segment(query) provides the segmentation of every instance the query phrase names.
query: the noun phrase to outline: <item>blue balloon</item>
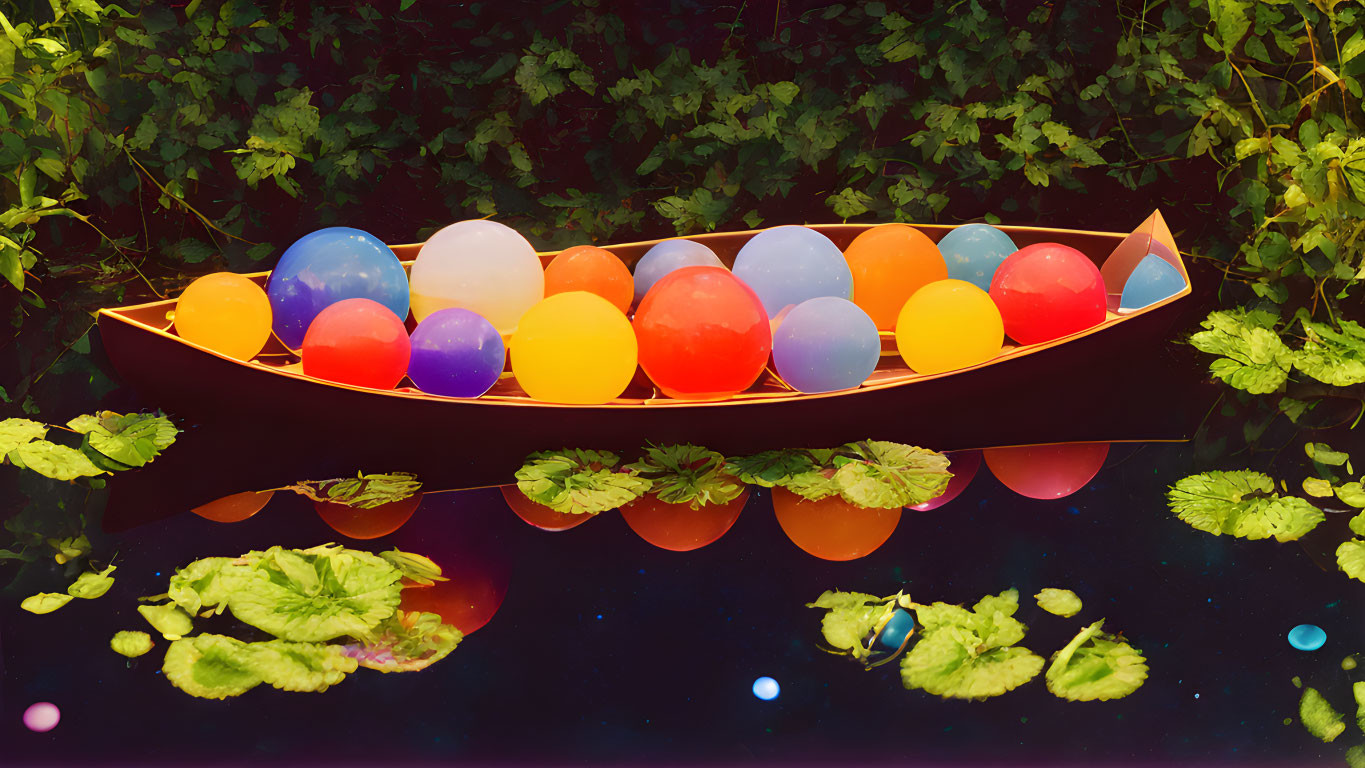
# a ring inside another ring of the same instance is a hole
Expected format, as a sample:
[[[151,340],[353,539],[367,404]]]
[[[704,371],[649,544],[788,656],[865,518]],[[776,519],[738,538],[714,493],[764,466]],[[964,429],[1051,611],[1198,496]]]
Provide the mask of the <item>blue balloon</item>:
[[[434,312],[419,323],[411,335],[411,355],[407,374],[417,388],[424,392],[450,397],[473,398],[481,396],[497,382],[505,367],[506,355],[505,345],[497,329],[481,315],[463,308],[446,308]]]
[[[1139,263],[1125,283],[1120,300],[1120,309],[1137,309],[1145,307],[1179,293],[1185,286],[1185,281],[1177,269],[1168,262],[1155,254],[1148,253]]]
[[[1019,250],[1007,233],[987,224],[973,223],[955,227],[937,244],[947,266],[949,278],[967,281],[988,292],[996,269],[1008,256]]]
[[[787,306],[799,304],[809,299],[825,296],[850,299],[852,295],[852,275],[841,251],[828,237],[808,227],[789,225],[765,230],[751,238],[738,252],[733,272],[758,295],[769,317],[773,318]]]
[[[881,344],[876,325],[863,309],[846,299],[833,297],[819,297],[804,301],[789,311],[774,334],[772,352],[778,373],[789,385],[802,392],[811,393],[829,392],[857,387],[873,372],[880,358]]]
[[[634,272],[634,293],[633,304],[638,305],[650,288],[663,276],[679,268],[687,266],[718,266],[724,268],[723,262],[709,247],[693,241],[680,239],[671,239],[659,243],[649,249],[636,264]]]
[[[1288,634],[1288,641],[1295,649],[1303,651],[1315,651],[1321,648],[1326,642],[1326,633],[1319,626],[1308,624],[1303,624],[1294,627]]]
[[[285,345],[293,349],[299,349],[309,325],[323,309],[341,300],[356,298],[371,299],[385,306],[401,319],[406,319],[409,311],[409,285],[406,273],[394,252],[375,236],[361,230],[344,227],[333,227],[316,231],[301,238],[287,249],[270,276],[267,291],[272,307],[274,332]]]
[[[758,698],[765,701],[769,701],[776,698],[780,693],[780,686],[776,680],[770,677],[765,676],[756,679],[752,686],[753,694]]]
[[[878,640],[882,645],[894,650],[899,649],[915,626],[914,618],[909,612],[903,609],[897,608],[893,613],[879,636]]]

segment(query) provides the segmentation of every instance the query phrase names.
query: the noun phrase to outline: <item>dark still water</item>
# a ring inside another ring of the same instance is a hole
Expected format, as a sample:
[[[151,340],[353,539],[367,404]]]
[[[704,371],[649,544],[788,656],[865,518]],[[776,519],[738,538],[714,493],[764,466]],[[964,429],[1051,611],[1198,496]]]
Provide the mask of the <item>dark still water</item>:
[[[1017,496],[983,467],[963,494],[935,511],[905,513],[891,539],[869,556],[849,562],[826,562],[797,549],[778,526],[767,491],[754,491],[733,529],[714,544],[687,554],[646,544],[613,511],[559,534],[532,528],[510,512],[496,488],[427,495],[408,524],[391,536],[348,545],[377,552],[396,546],[441,560],[468,558],[479,578],[508,579],[505,600],[487,625],[468,636],[450,656],[421,672],[387,675],[363,668],[323,693],[287,693],[262,685],[235,699],[194,699],[171,686],[159,671],[166,642],[131,662],[109,650],[109,638],[120,629],[149,629],[136,611],[136,597],[164,592],[171,571],[197,558],[279,546],[304,547],[340,539],[300,496],[280,492],[262,512],[239,524],[222,524],[163,508],[153,493],[130,503],[111,482],[114,506],[146,509],[145,521],[124,520],[96,541],[96,560],[115,557],[117,582],[108,595],[38,616],[18,610],[19,599],[38,591],[59,591],[70,581],[51,566],[30,567],[0,601],[3,683],[0,689],[0,762],[11,765],[287,763],[292,764],[631,764],[635,763],[904,764],[1340,764],[1346,747],[1362,741],[1354,726],[1333,744],[1321,744],[1298,725],[1295,675],[1322,691],[1352,721],[1350,682],[1362,674],[1341,670],[1342,657],[1362,650],[1360,585],[1319,567],[1303,545],[1212,537],[1177,521],[1165,507],[1163,489],[1193,467],[1190,444],[1115,444],[1095,480],[1067,498],[1044,501]],[[1102,617],[1145,653],[1151,672],[1146,684],[1124,700],[1072,703],[1051,696],[1040,678],[987,702],[948,700],[902,688],[895,663],[865,673],[856,663],[819,651],[821,612],[803,606],[828,588],[891,594],[904,587],[916,600],[967,603],[1011,587],[1019,589],[1026,646],[1048,658],[1082,626]],[[1031,597],[1043,587],[1070,588],[1085,601],[1083,612],[1069,620],[1043,613]],[[61,722],[48,733],[30,732],[21,721],[26,707],[44,701],[58,705]],[[1291,649],[1285,633],[1303,622],[1323,627],[1328,643],[1312,653]],[[760,701],[750,688],[763,675],[781,684],[777,699]],[[260,462],[285,466],[298,458],[270,455],[265,442]],[[231,634],[233,622],[222,617],[202,628]],[[245,476],[237,490],[261,489]]]

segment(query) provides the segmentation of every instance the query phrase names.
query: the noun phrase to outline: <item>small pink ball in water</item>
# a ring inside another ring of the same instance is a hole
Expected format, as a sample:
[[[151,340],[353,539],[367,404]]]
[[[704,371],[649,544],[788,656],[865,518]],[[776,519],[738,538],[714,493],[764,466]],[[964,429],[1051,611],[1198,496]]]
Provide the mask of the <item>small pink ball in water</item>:
[[[24,712],[23,721],[26,727],[35,732],[46,732],[52,730],[58,725],[61,715],[59,708],[54,704],[46,702],[40,702],[32,705]]]

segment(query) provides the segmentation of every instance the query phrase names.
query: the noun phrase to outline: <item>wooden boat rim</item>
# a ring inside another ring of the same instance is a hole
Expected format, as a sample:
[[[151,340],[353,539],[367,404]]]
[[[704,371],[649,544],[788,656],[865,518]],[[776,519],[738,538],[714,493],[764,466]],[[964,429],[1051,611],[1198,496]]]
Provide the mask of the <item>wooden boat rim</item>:
[[[169,332],[171,322],[160,328],[129,317],[128,313],[148,310],[161,306],[172,310],[177,300],[172,298],[121,307],[98,309],[98,316],[130,325],[142,331],[171,340],[228,362],[326,387],[345,389],[367,394],[427,401],[460,403],[468,406],[594,409],[609,411],[641,409],[714,407],[811,401],[836,397],[852,397],[862,393],[908,385],[972,371],[1041,352],[1105,330],[1135,317],[1155,311],[1193,293],[1190,283],[1177,251],[1185,284],[1180,292],[1146,307],[1119,313],[1107,310],[1105,320],[1095,326],[1042,343],[1020,346],[1007,343],[996,357],[976,365],[934,374],[920,374],[908,371],[904,374],[878,380],[870,380],[855,388],[826,393],[774,392],[742,393],[724,400],[708,401],[661,399],[619,399],[603,404],[587,405],[552,403],[533,400],[526,396],[487,395],[477,398],[455,398],[429,394],[412,388],[380,390],[314,378],[284,367],[268,365],[257,360],[244,361],[221,354]],[[1045,233],[1115,239],[1116,245],[1133,233],[1109,232],[1027,226],[996,225],[1001,231]],[[765,230],[746,230],[734,232],[712,232],[693,236],[664,238],[603,246],[607,248],[642,247],[677,239],[699,240],[753,236]],[[419,252],[422,243],[391,245],[404,267],[410,267],[414,259],[401,260],[401,254]],[[883,224],[826,224],[804,225],[817,230],[838,229],[869,229]],[[954,225],[910,225],[917,229],[952,230]],[[241,274],[247,278],[265,279],[270,270]],[[562,251],[537,252],[543,263]]]

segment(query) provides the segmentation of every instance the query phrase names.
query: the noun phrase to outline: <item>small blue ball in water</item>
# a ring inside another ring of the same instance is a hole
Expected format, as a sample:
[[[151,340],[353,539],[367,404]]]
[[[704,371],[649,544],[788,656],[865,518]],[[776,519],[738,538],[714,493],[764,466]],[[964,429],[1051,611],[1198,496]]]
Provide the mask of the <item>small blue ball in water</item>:
[[[770,677],[764,676],[755,680],[752,687],[753,694],[758,698],[765,701],[769,701],[777,698],[780,692],[780,687],[777,681]]]
[[[1314,651],[1320,649],[1326,642],[1326,632],[1318,626],[1309,624],[1301,624],[1290,630],[1288,634],[1288,640],[1291,646],[1301,651]]]
[[[894,612],[879,636],[879,643],[891,649],[898,649],[915,626],[914,618],[907,610],[897,608]]]

